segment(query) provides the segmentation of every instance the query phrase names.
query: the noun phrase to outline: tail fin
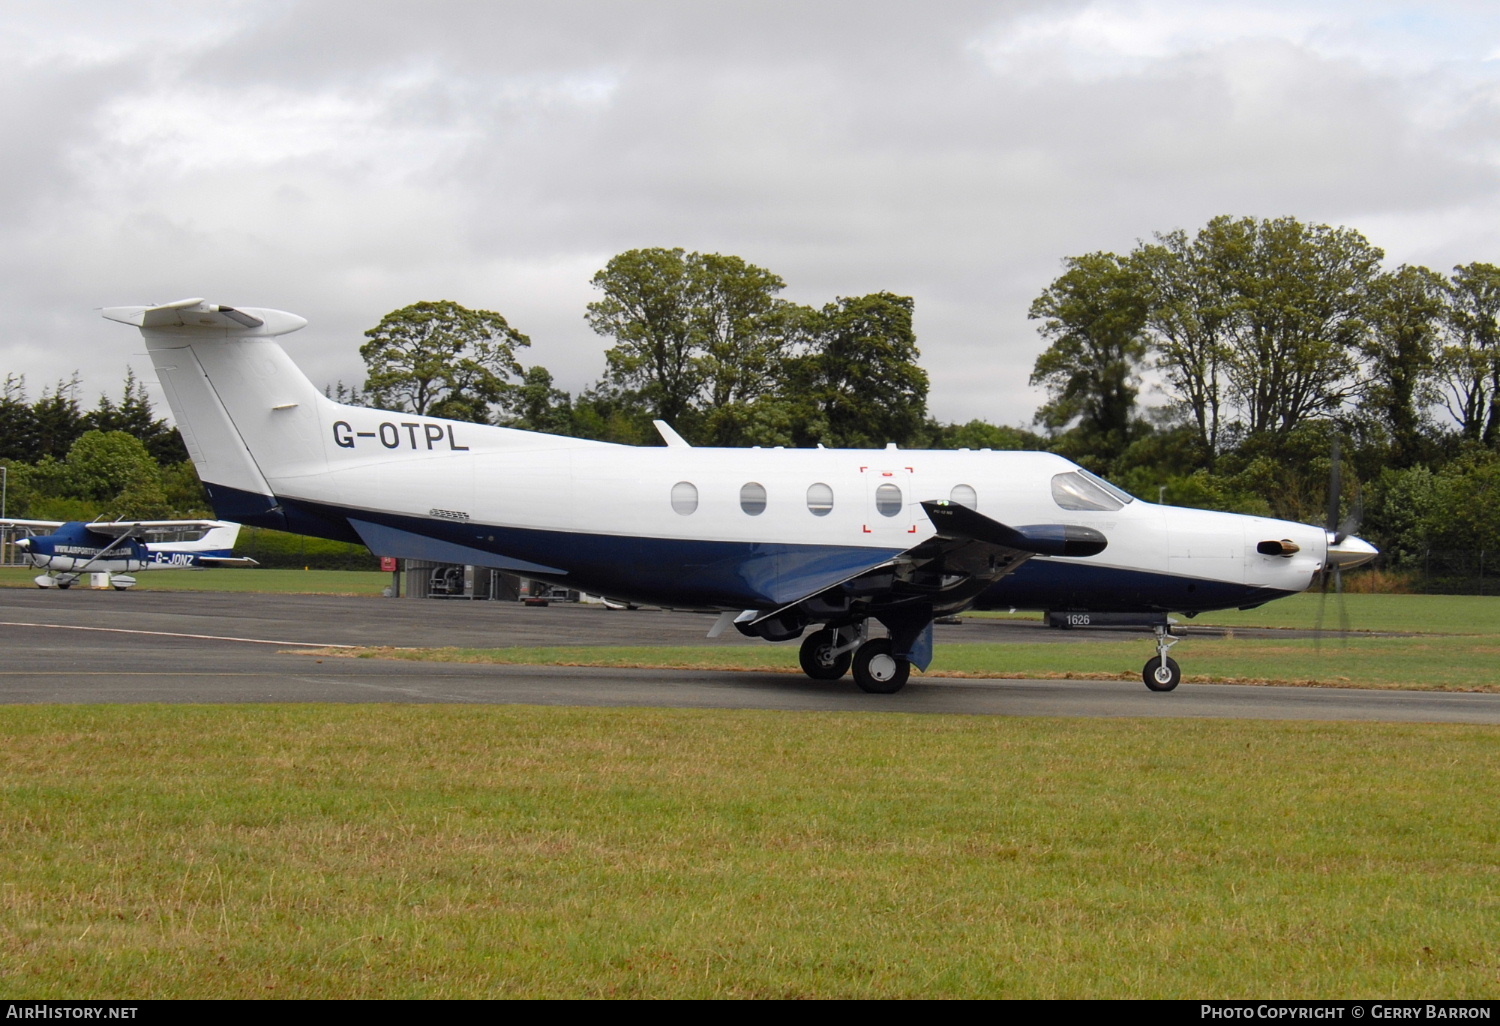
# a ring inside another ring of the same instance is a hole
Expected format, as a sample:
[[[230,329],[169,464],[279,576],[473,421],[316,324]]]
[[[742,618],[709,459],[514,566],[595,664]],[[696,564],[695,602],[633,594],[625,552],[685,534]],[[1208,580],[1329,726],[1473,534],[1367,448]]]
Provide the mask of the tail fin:
[[[231,556],[242,526],[237,523],[220,523],[208,530],[202,538],[195,542],[178,543],[178,548],[183,551]]]
[[[105,308],[103,317],[139,327],[179,429],[220,518],[279,527],[280,510],[268,477],[279,479],[326,472],[326,459],[320,445],[318,404],[326,400],[273,339],[304,327],[306,319],[278,310],[217,306],[195,298],[162,305]]]

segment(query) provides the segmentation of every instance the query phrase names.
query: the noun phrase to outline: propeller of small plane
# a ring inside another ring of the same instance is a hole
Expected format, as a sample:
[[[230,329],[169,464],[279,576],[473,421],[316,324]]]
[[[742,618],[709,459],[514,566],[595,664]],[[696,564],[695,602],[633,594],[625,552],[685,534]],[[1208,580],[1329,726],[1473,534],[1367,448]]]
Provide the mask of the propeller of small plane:
[[[1341,440],[1336,428],[1332,437],[1330,471],[1326,517],[1324,525],[1327,536],[1327,556],[1320,572],[1320,597],[1316,626],[1319,638],[1322,632],[1330,576],[1332,580],[1338,608],[1341,631],[1347,632],[1350,626],[1342,588],[1342,568],[1346,565],[1355,566],[1367,561],[1375,554],[1373,548],[1359,538],[1354,538],[1355,545],[1345,546],[1345,542],[1354,536],[1362,521],[1364,501],[1356,483],[1356,495],[1350,511],[1341,520],[1342,479]]]

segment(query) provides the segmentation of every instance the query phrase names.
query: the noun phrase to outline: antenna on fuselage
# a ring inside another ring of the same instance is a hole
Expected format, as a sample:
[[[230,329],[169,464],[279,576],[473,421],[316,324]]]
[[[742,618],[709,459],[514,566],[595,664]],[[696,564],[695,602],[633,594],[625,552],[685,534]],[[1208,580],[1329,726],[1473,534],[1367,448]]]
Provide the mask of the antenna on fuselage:
[[[657,419],[652,421],[667,447],[691,447],[690,443],[683,439],[665,420]]]

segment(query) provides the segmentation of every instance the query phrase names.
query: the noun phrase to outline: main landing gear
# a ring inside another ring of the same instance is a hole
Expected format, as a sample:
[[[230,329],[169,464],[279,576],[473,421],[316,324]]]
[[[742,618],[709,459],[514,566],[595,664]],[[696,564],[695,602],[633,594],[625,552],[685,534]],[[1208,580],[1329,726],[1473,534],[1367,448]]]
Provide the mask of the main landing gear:
[[[815,680],[830,681],[841,679],[850,669],[854,652],[861,640],[856,632],[848,628],[825,628],[806,637],[801,646],[799,657],[801,668],[807,676]]]
[[[901,690],[908,681],[912,664],[911,659],[897,653],[896,645],[890,637],[869,638],[867,620],[854,625],[823,628],[807,636],[801,644],[799,659],[802,670],[811,679],[823,681],[839,680],[852,670],[855,683],[863,691],[874,694],[893,694]],[[1143,683],[1153,692],[1171,692],[1181,682],[1181,668],[1168,652],[1182,639],[1173,635],[1167,622],[1151,623],[1156,641],[1157,654],[1146,663],[1142,672]]]
[[[1143,680],[1148,689],[1158,692],[1168,692],[1174,690],[1182,678],[1179,664],[1166,653],[1182,639],[1171,637],[1169,627],[1165,625],[1157,625],[1153,628],[1156,635],[1158,654],[1147,662],[1143,669]]]
[[[867,638],[867,626],[862,622],[858,627],[825,628],[808,636],[802,643],[799,659],[803,671],[812,679],[828,681],[839,680],[852,669],[855,683],[864,692],[877,694],[894,694],[906,684],[910,674],[911,662],[895,655],[893,645],[889,637]]]

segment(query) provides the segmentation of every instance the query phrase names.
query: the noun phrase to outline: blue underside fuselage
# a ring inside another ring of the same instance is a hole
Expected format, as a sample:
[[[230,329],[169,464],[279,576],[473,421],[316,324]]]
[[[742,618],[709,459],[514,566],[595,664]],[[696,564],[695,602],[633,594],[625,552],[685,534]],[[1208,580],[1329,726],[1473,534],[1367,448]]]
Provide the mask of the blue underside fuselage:
[[[830,586],[898,554],[902,550],[849,546],[715,541],[630,537],[460,523],[257,495],[217,485],[207,485],[217,515],[225,520],[357,543],[368,543],[350,520],[384,529],[386,537],[400,537],[403,550],[376,553],[511,569],[530,577],[616,598],[671,606],[740,609],[774,609]],[[1158,613],[1193,612],[1259,604],[1292,592],[1230,582],[1036,557],[983,592],[973,607]]]

